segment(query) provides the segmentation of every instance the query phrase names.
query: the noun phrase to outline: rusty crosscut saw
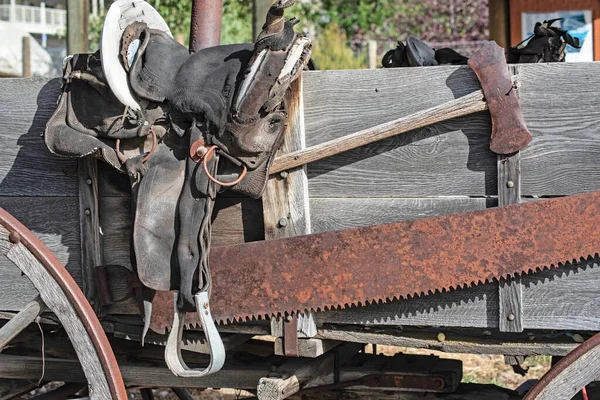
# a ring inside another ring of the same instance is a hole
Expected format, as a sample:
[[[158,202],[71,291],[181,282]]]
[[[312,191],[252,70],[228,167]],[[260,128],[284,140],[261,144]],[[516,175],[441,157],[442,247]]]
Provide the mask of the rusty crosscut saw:
[[[212,314],[215,320],[223,323],[259,319],[284,314],[368,304],[441,292],[528,273],[566,263],[579,262],[583,258],[596,257],[600,244],[600,192],[591,193],[493,209],[296,237],[212,249],[210,262],[213,273]],[[469,64],[479,78],[492,121],[491,149],[500,154],[509,154],[525,147],[531,141],[531,133],[527,130],[502,50],[493,43],[472,57]],[[172,297],[165,293],[158,293],[154,303],[152,330],[163,331],[171,325]],[[192,324],[198,323],[194,315],[188,314],[186,322]]]

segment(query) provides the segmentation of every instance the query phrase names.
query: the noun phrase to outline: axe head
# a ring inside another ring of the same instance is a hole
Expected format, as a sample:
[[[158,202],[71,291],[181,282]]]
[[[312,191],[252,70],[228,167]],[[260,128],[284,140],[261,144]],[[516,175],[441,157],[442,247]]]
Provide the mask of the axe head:
[[[488,42],[469,59],[468,64],[478,77],[490,112],[492,123],[492,131],[490,145],[490,149],[497,154],[511,154],[521,150],[529,144],[532,139],[532,135],[527,128],[525,123],[517,94],[513,87],[513,81],[507,65],[503,49],[493,42]]]

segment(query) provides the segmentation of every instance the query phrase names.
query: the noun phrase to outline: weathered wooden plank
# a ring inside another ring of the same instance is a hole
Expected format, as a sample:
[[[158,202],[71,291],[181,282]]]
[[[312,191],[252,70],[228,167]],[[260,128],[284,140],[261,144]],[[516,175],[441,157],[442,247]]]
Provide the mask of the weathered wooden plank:
[[[311,71],[303,74],[304,84],[305,118],[307,137],[307,145],[310,146],[410,114],[460,97],[481,89],[480,85],[474,73],[467,67],[445,67],[439,68],[384,69],[353,71]]]
[[[7,345],[29,325],[34,322],[39,315],[46,309],[45,305],[39,296],[28,304],[16,315],[8,321],[5,325],[0,328],[0,351]]]
[[[56,197],[52,198],[40,197],[0,197],[0,206],[13,215],[36,234],[67,268],[76,281],[81,284],[82,280],[80,260],[81,254],[79,234],[78,201],[77,197]],[[0,310],[11,311],[18,311],[36,297],[38,293],[29,280],[8,260],[0,255],[0,306]]]
[[[100,235],[100,230],[98,200],[98,183],[97,160],[91,156],[88,156],[78,160],[79,196],[80,248],[81,246],[81,267],[83,291],[90,304],[98,311],[100,306],[98,302],[95,282],[94,271],[97,266],[103,265]]]
[[[46,122],[54,111],[60,90],[60,79],[49,80],[41,78],[0,80],[0,196],[77,196],[77,172],[75,160],[62,158],[52,155],[45,146],[42,136]]]
[[[132,365],[128,363],[120,363],[119,366],[126,386],[133,386],[201,388],[212,387],[230,387],[234,381],[240,389],[256,389],[256,385],[260,378],[269,373],[270,365],[254,365],[251,367],[231,368],[227,366],[218,373],[201,378],[185,378],[177,377],[163,365],[157,366],[150,366]],[[0,354],[0,378],[13,378],[37,380],[41,376],[43,365],[45,365],[45,380],[52,381],[86,382],[79,361],[47,358],[43,360],[39,358],[17,356]]]
[[[438,198],[310,198],[310,204],[313,232],[321,232],[408,220],[483,209],[496,206],[496,199],[492,198],[442,197]]]
[[[505,332],[523,332],[523,326],[522,284],[520,277],[502,279],[498,282],[499,298],[499,321],[498,326],[500,331]],[[521,203],[521,170],[520,151],[512,155],[498,155],[498,198],[499,206],[506,206]]]
[[[499,283],[499,308],[499,321],[498,325],[501,332],[522,332],[525,324],[523,314],[523,289],[521,277],[513,277],[515,278],[501,279]]]
[[[345,136],[314,145],[308,148],[295,151],[289,154],[282,155],[276,158],[271,167],[271,174],[294,168],[348,151],[398,135],[421,129],[433,124],[445,122],[452,119],[466,116],[487,110],[487,104],[484,99],[483,92],[479,90],[462,97],[413,113],[409,115],[362,130],[351,133]]]
[[[310,338],[306,339],[298,339],[298,357],[315,358],[320,356],[339,345],[342,342],[325,340]],[[274,352],[276,355],[285,356],[284,345],[283,338],[276,338],[274,346]]]
[[[275,377],[261,378],[257,388],[257,396],[259,400],[282,400],[287,398],[295,393],[302,387],[308,384],[311,380],[320,378],[333,372],[334,362],[335,355],[330,352],[312,360],[302,359],[290,359],[270,374],[274,375],[277,374],[281,377]],[[340,349],[340,364],[346,361],[353,356],[360,350],[362,346],[358,346],[352,343],[346,343]]]
[[[523,64],[518,66],[520,81],[519,96],[526,122],[533,135],[533,142],[521,153],[523,174],[522,195],[565,195],[596,190],[600,190],[600,142],[598,138],[600,131],[600,110],[597,106],[597,88],[600,83],[600,66],[594,63],[579,63],[575,64],[554,63],[550,64],[528,65]]]
[[[488,113],[479,113],[469,117],[434,125],[418,131],[380,142],[308,165],[310,197],[350,197],[358,195],[362,197],[461,195],[492,195],[496,193],[495,155],[488,150],[490,123]],[[448,67],[444,68],[385,69],[362,71],[340,71],[314,72],[305,74],[305,112],[307,145],[310,146],[441,104],[480,89],[478,80],[469,68]]]
[[[594,331],[600,331],[600,297],[597,292],[600,287],[600,264],[599,260],[585,262],[574,266],[569,265],[551,270],[542,271],[535,274],[522,277],[523,293],[523,320],[525,329],[542,329]]]
[[[480,285],[472,288],[458,290],[447,293],[437,293],[432,295],[406,300],[394,301],[387,303],[316,313],[317,326],[328,323],[347,325],[435,326],[456,327],[471,327],[492,328],[497,327],[498,319],[498,294],[496,285]]]
[[[311,233],[308,193],[308,183],[305,165],[287,171],[283,171],[269,179],[263,197],[263,208],[265,235],[266,240],[301,235]],[[277,155],[305,149],[304,115],[304,107],[302,95],[302,80],[298,79],[292,86],[292,98],[288,117],[290,121],[284,134],[284,141]]]
[[[455,196],[464,195],[473,196],[496,195],[496,156],[489,149],[489,133],[491,128],[489,115],[484,113],[477,114],[430,126],[414,132],[392,138],[340,154],[308,165],[309,193],[311,197],[368,197]],[[307,129],[307,139],[311,137]]]
[[[444,341],[431,337],[412,337],[401,333],[393,329],[373,331],[367,331],[360,328],[354,330],[331,325],[319,329],[318,338],[368,344],[378,344],[403,347],[420,348],[453,353],[488,354],[521,355],[551,355],[564,356],[576,347],[578,343],[542,342],[525,342],[505,340],[498,340],[487,338],[471,338],[459,337],[455,340],[447,334]]]

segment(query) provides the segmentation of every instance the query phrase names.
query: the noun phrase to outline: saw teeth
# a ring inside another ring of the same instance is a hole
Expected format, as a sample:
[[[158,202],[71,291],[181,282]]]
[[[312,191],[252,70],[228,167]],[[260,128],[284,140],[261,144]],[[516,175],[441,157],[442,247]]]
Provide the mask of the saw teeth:
[[[289,311],[260,315],[242,315],[224,320],[219,320],[218,323],[223,325],[256,321],[264,319],[279,318],[283,315],[314,312],[344,310],[359,307],[380,304],[386,304],[395,301],[415,299],[438,293],[447,293],[492,283],[496,283],[503,278],[514,278],[528,276],[544,271],[558,269],[564,267],[572,267],[577,264],[593,262],[596,261],[600,264],[600,256],[598,252],[587,256],[582,256],[578,259],[573,259],[570,261],[560,262],[538,267],[500,277],[495,277],[475,282],[455,285],[429,290],[427,295],[422,292],[404,295],[396,295],[391,297],[387,297],[380,299],[367,299],[358,301],[354,303],[334,305],[326,305],[319,307],[312,307],[309,309]],[[582,268],[589,268],[585,264]]]

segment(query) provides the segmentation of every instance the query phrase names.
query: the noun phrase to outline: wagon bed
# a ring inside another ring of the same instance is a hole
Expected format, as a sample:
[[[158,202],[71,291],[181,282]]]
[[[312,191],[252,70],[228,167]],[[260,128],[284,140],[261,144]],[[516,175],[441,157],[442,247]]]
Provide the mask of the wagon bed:
[[[491,125],[488,113],[479,113],[424,128],[335,156],[272,177],[262,201],[226,194],[217,200],[213,220],[213,247],[433,216],[593,191],[600,189],[600,108],[596,99],[600,81],[600,63],[575,64],[543,64],[510,66],[520,82],[518,94],[533,141],[526,149],[512,156],[497,156],[488,149]],[[600,268],[595,258],[525,276],[407,300],[306,314],[298,320],[300,358],[281,368],[292,374],[307,366],[309,374],[296,373],[301,383],[309,381],[324,367],[325,356],[342,343],[373,343],[481,354],[504,354],[508,362],[517,363],[525,356],[537,354],[563,356],[592,333],[600,330]],[[0,79],[0,205],[38,235],[67,268],[101,316],[105,330],[116,339],[139,340],[141,322],[134,299],[100,310],[93,280],[93,268],[99,265],[121,265],[131,268],[129,248],[132,221],[128,178],[89,158],[77,162],[51,155],[40,138],[46,122],[53,112],[60,89],[60,79]],[[380,70],[306,72],[303,77],[284,150],[298,150],[431,107],[481,89],[476,76],[466,66]],[[174,377],[164,366],[142,371],[140,366],[121,366],[126,383],[136,385],[202,387],[226,387],[235,378],[237,388],[255,388],[257,380],[268,375],[272,366],[266,361],[245,372],[231,371],[193,381]],[[7,315],[20,310],[37,297],[37,291],[12,263],[0,257],[0,311]],[[268,335],[276,338],[270,352],[284,355],[283,337],[285,321],[274,319],[221,326],[231,349],[248,342],[253,335]],[[112,288],[116,294],[125,292],[123,279],[114,278]],[[0,377],[7,364],[0,354]],[[162,338],[157,334],[149,339],[161,344]]]

